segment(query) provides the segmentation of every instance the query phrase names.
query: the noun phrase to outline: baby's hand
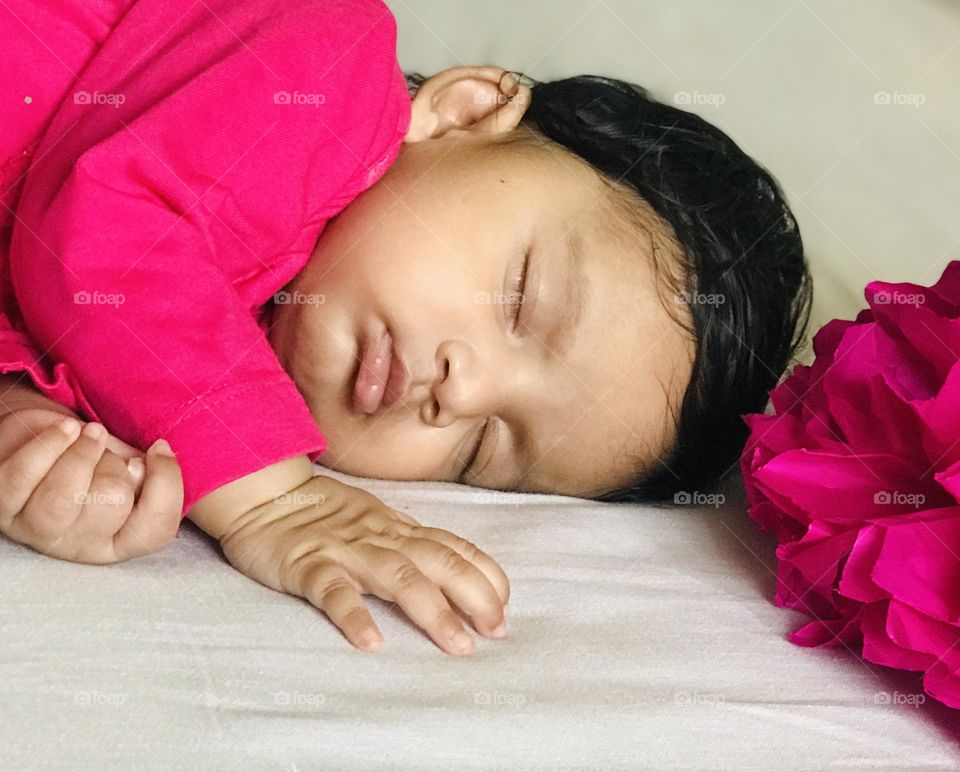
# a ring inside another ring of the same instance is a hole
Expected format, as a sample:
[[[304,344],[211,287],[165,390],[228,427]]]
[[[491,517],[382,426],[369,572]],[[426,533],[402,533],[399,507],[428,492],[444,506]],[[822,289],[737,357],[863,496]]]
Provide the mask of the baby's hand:
[[[471,543],[445,530],[420,526],[415,520],[393,510],[367,492],[322,475],[246,514],[220,541],[226,557],[240,572],[268,587],[300,597],[324,612],[355,647],[376,652],[384,642],[360,595],[366,592],[395,603],[445,651],[456,656],[472,653],[473,642],[446,598],[458,606],[471,620],[477,631],[495,639],[505,636],[504,609],[509,597],[509,581],[498,564]]]
[[[10,412],[0,420],[0,533],[49,556],[80,563],[108,564],[157,551],[171,541],[179,528],[183,499],[182,477],[174,456],[160,454],[156,445],[148,451],[145,461],[136,449],[109,435],[100,423],[84,423],[54,410],[31,408]]]

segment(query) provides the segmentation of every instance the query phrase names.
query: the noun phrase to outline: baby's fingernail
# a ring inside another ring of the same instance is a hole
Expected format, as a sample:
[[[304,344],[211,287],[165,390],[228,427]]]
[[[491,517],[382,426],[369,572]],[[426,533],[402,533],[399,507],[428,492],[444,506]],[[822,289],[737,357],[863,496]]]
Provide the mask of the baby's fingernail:
[[[490,633],[491,637],[500,639],[506,637],[506,626],[504,621],[496,627],[492,629]]]
[[[138,457],[133,457],[128,460],[127,465],[128,471],[136,482],[139,482],[143,477],[145,470],[145,466],[143,460]]]
[[[472,649],[472,639],[465,633],[461,631],[457,631],[451,636],[450,640],[452,648],[458,653],[463,654],[469,653]]]
[[[164,439],[160,438],[150,447],[148,451],[159,455],[172,457],[174,454],[168,442]]]
[[[104,437],[106,433],[105,427],[101,424],[94,422],[89,422],[83,429],[82,434],[91,439],[98,441]]]
[[[59,430],[69,437],[76,437],[79,433],[80,427],[80,423],[76,420],[70,417],[68,417],[61,420],[57,425]]]
[[[372,631],[364,634],[361,639],[361,645],[364,650],[369,651],[378,651],[383,647],[384,641],[382,637]]]

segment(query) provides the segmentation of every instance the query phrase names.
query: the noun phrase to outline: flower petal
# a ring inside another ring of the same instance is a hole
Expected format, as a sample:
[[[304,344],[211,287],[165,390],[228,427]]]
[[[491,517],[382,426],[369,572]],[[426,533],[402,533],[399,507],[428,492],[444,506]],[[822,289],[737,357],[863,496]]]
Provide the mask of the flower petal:
[[[931,617],[953,624],[960,624],[960,527],[960,506],[925,512],[931,518],[915,522],[892,522],[884,524],[886,534],[872,574],[873,581],[893,598]]]
[[[875,525],[870,525],[859,532],[854,545],[845,563],[838,589],[843,596],[866,603],[870,603],[888,598],[889,594],[876,584],[871,577],[871,572],[882,547],[885,530]]]

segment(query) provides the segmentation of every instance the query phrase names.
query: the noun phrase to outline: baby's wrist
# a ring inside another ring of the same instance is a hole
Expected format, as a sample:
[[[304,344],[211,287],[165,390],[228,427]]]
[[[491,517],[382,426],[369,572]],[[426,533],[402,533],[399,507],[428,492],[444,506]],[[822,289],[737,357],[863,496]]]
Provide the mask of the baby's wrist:
[[[355,490],[350,486],[346,486],[333,478],[322,475],[312,475],[309,479],[294,488],[252,508],[234,521],[229,532],[221,538],[221,543],[234,536],[250,533],[281,520],[285,521],[294,527],[305,522],[314,522],[317,517],[340,509],[349,495],[346,491]]]
[[[187,514],[188,518],[208,534],[221,541],[250,519],[250,513],[259,509],[280,497],[291,492],[313,476],[313,466],[306,455],[300,455],[278,462],[218,488],[197,501]]]

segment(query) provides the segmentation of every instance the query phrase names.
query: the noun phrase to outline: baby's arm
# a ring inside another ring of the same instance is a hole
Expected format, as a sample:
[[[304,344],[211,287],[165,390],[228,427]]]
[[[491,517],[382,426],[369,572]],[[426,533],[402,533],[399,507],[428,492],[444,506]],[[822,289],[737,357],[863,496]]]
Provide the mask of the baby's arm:
[[[360,596],[366,592],[395,603],[445,651],[458,656],[472,653],[473,643],[447,599],[462,610],[481,634],[498,639],[505,635],[504,607],[509,599],[509,581],[498,564],[473,544],[445,530],[420,526],[418,522],[386,506],[370,493],[326,476],[314,476],[308,457],[298,456],[272,465],[222,487],[200,499],[186,515],[207,533],[218,539],[229,562],[244,574],[272,589],[300,597],[326,613],[354,646],[371,652],[380,648],[384,640]]]
[[[23,373],[0,374],[0,533],[51,557],[83,563],[113,563],[154,552],[172,540],[179,526],[183,492],[179,468],[174,458],[151,449],[144,460],[136,449],[109,435],[100,423],[84,424],[72,411],[38,392]]]
[[[127,442],[144,449],[161,436],[171,444],[184,475],[184,512],[210,491],[287,457],[324,451],[326,443],[297,387],[280,365],[254,313],[303,266],[323,224],[383,171],[384,152],[392,152],[409,100],[395,56],[395,26],[387,8],[376,0],[330,3],[325,0],[211,0],[186,11],[173,4],[135,4],[76,82],[76,90],[125,97],[114,106],[67,99],[52,119],[21,197],[8,261],[25,326],[40,349],[48,352],[89,412]],[[323,106],[287,103],[284,93],[324,94]]]

